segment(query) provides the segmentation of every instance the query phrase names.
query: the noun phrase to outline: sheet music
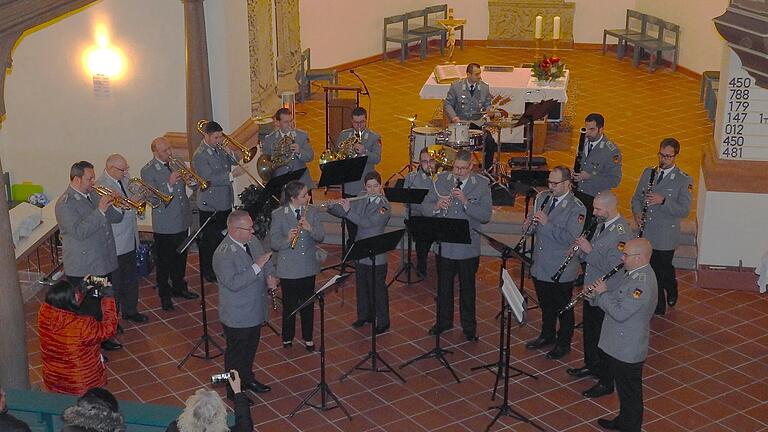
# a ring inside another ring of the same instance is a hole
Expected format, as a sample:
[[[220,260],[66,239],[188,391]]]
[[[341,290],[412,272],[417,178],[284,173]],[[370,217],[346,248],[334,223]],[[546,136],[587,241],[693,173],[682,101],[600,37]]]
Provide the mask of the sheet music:
[[[334,276],[321,287],[317,292],[318,293],[324,292],[327,288],[333,285],[339,280],[343,278],[345,278],[350,274],[348,273],[346,274],[340,275],[336,275]]]
[[[502,285],[502,292],[508,304],[511,308],[519,324],[525,323],[526,318],[526,312],[525,301],[518,288],[506,269],[502,273],[503,284]]]

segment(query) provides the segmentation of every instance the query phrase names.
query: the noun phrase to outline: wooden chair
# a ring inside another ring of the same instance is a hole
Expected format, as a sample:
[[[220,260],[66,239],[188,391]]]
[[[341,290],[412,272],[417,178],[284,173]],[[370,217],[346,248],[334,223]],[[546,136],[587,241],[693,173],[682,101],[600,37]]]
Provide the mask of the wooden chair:
[[[648,51],[650,56],[648,67],[649,72],[653,72],[661,60],[663,52],[671,51],[673,56],[671,70],[675,72],[678,61],[679,50],[680,27],[676,24],[659,19],[654,17],[648,16],[647,23],[660,26],[656,38],[651,38],[641,39],[634,42],[635,48],[633,55],[633,66],[637,67],[643,51]]]
[[[436,24],[432,25],[430,22],[430,16],[434,14],[437,15],[439,14],[446,18],[447,15],[447,5],[429,6],[423,10],[423,24],[409,29],[409,34],[418,35],[421,39],[420,55],[423,60],[427,56],[429,38],[440,37],[440,47],[441,55],[443,55],[447,36],[446,30],[441,26]]]
[[[387,61],[387,42],[400,43],[400,62],[403,63],[407,57],[409,43],[420,41],[422,37],[409,34],[408,29],[408,17],[406,13],[402,15],[392,16],[384,18],[383,38],[383,59]],[[400,26],[393,26],[398,24]]]
[[[625,27],[621,29],[605,29],[603,35],[602,54],[605,55],[607,48],[606,40],[607,36],[611,36],[617,38],[618,43],[617,48],[617,58],[622,59],[624,55],[628,41],[633,41],[640,37],[642,37],[646,30],[646,15],[635,10],[627,9],[625,21]]]
[[[307,99],[311,99],[311,85],[312,81],[327,81],[331,84],[338,84],[338,79],[336,69],[327,68],[323,69],[311,69],[310,48],[306,48],[302,53],[300,67],[297,77],[297,81],[299,85],[299,101],[303,101]]]
[[[440,19],[446,19],[448,16],[448,4],[441,4],[443,5],[432,6],[433,11],[429,13],[428,22],[430,26],[443,28],[436,22]],[[460,32],[460,37],[457,45],[459,45],[462,51],[464,47],[464,24],[455,28],[455,30]]]

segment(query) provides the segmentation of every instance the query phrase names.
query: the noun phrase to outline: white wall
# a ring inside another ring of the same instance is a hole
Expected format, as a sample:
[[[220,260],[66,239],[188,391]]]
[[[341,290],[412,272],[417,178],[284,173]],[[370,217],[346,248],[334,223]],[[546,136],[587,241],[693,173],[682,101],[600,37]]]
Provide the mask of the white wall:
[[[623,28],[625,24],[626,10],[636,8],[637,0],[575,0],[574,25],[574,41],[577,43],[602,43],[603,29]],[[607,41],[615,43],[615,39]]]
[[[7,115],[0,129],[0,154],[3,159],[3,168],[11,173],[14,182],[29,180],[43,185],[46,192],[55,198],[67,187],[69,168],[73,162],[84,159],[93,162],[99,173],[108,154],[118,152],[126,156],[135,176],[150,157],[149,145],[153,137],[170,130],[185,131],[185,109],[183,5],[177,1],[139,0],[126,1],[105,0],[70,17],[25,36],[18,45],[13,56],[13,69],[6,79],[5,96]],[[111,81],[111,97],[98,99],[94,94],[91,78],[81,64],[82,51],[94,43],[94,26],[98,23],[106,23],[113,45],[122,49],[127,59],[126,71],[123,79]]]
[[[712,19],[723,14],[729,3],[729,0],[698,0],[694,2],[677,0],[637,0],[636,9],[641,12],[653,15],[679,25],[681,29],[679,64],[698,73],[708,70],[720,70],[722,47],[726,43],[715,29]]]

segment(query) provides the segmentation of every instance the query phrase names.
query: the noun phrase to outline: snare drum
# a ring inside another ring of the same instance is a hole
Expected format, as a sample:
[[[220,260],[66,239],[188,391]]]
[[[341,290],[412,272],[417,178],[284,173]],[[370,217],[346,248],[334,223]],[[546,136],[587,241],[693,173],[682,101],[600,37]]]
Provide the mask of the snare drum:
[[[438,135],[442,131],[436,127],[423,126],[413,128],[414,142],[412,153],[412,161],[417,162],[419,161],[419,155],[422,149],[436,144]]]
[[[469,142],[468,149],[472,151],[480,151],[484,149],[484,137],[485,133],[481,130],[469,130]]]
[[[457,123],[453,123],[448,125],[448,142],[452,145],[467,145],[469,141],[469,124],[466,122],[459,122]]]

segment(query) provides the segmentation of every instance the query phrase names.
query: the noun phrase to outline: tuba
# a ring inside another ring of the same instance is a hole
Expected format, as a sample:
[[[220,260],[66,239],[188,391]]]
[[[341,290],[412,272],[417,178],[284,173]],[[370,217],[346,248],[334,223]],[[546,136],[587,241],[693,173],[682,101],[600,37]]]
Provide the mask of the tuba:
[[[134,177],[129,180],[127,187],[127,190],[132,194],[140,196],[153,208],[157,208],[161,205],[168,206],[173,199],[173,195],[166,194],[153,187],[138,177]]]
[[[108,196],[113,197],[113,206],[125,210],[136,209],[138,216],[143,216],[146,210],[147,202],[145,201],[135,201],[123,196],[114,197],[114,192],[109,188],[102,186],[95,186],[94,191],[101,196]]]
[[[223,140],[219,147],[225,147],[229,145],[238,149],[242,153],[243,157],[242,159],[243,163],[247,163],[251,161],[255,155],[255,151],[236,140],[230,136],[222,132]],[[209,120],[203,119],[198,121],[197,126],[197,130],[202,134],[204,134],[203,128],[208,121]]]
[[[257,172],[260,177],[268,181],[274,174],[276,170],[290,163],[294,156],[291,146],[295,141],[291,133],[284,136],[277,142],[272,150],[272,155],[262,154],[257,161]]]
[[[172,156],[169,160],[169,167],[174,171],[178,171],[184,183],[191,188],[197,185],[201,191],[208,189],[208,182],[189,167],[181,160]]]
[[[324,151],[321,155],[319,161],[320,165],[333,161],[355,158],[358,154],[354,146],[362,142],[363,130],[353,130],[352,135],[339,143],[338,145],[332,144],[330,148]]]

